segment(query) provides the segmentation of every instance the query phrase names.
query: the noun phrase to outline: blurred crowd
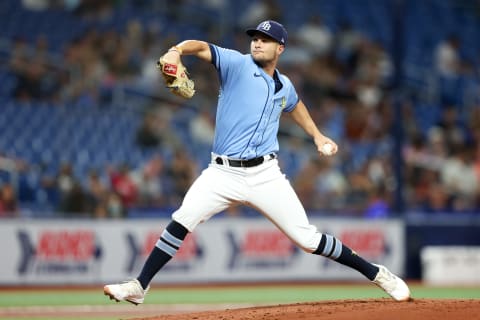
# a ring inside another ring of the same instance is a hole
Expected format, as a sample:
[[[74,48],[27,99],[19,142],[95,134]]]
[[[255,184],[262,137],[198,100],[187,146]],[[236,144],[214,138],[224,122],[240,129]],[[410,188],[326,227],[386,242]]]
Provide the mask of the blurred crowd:
[[[302,25],[290,26],[288,44],[280,62],[280,71],[289,76],[322,131],[338,142],[340,152],[334,157],[319,157],[312,142],[288,117],[283,117],[279,133],[281,164],[305,206],[312,213],[361,216],[375,218],[395,215],[399,207],[418,212],[477,212],[480,207],[480,72],[478,61],[463,60],[461,52],[462,42],[454,35],[448,35],[429,53],[432,61],[431,73],[435,84],[433,96],[425,97],[425,92],[397,90],[394,58],[383,44],[344,21],[334,30],[324,23],[320,12],[314,12]],[[12,39],[8,67],[17,80],[10,98],[19,101],[44,101],[57,105],[81,106],[87,114],[91,108],[110,108],[125,101],[118,91],[119,86],[140,89],[148,99],[135,107],[142,115],[134,138],[138,148],[151,150],[151,156],[140,163],[111,163],[101,168],[92,168],[87,177],[75,176],[74,163],[62,163],[55,175],[42,175],[41,186],[55,198],[53,209],[63,214],[76,213],[96,217],[124,217],[141,208],[177,208],[189,186],[208,161],[214,129],[215,107],[219,84],[213,67],[188,57],[183,58],[195,82],[197,93],[191,101],[184,102],[172,97],[164,87],[155,66],[156,59],[169,47],[182,40],[181,34],[143,25],[138,19],[125,22],[125,31],[89,29],[64,46],[61,52],[52,52],[46,37],[39,35],[33,43],[19,37]],[[282,20],[286,14],[275,1],[252,1],[237,23],[221,33],[205,21],[198,25],[205,33],[204,40],[248,53],[250,40],[244,33],[245,28],[267,18]],[[15,199],[15,183],[3,178],[0,193],[0,215],[21,215],[21,203]],[[79,2],[84,5],[71,10],[85,19],[98,19],[115,9],[115,2],[104,1],[100,11],[93,1]],[[4,153],[5,162],[14,161],[17,172],[26,172],[37,164]],[[458,85],[467,78],[475,89],[468,99],[458,99]],[[181,130],[171,124],[188,109],[192,114],[185,128]],[[172,19],[182,19],[182,1],[168,9]],[[206,6],[221,6],[222,1],[204,1]],[[242,214],[241,210],[232,210],[230,214]],[[398,199],[398,186],[403,189]],[[186,136],[191,145],[184,145]],[[149,7],[145,2],[139,1],[140,5]]]

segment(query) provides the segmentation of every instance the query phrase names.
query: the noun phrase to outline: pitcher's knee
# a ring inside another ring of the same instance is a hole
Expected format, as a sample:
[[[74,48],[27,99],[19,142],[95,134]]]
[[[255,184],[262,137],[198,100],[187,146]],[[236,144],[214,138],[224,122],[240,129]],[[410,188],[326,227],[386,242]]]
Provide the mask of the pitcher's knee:
[[[180,210],[178,210],[172,214],[172,219],[180,224],[186,228],[190,232],[192,232],[201,221],[201,218],[187,212],[183,211],[179,209]]]
[[[302,236],[304,237],[299,237],[293,240],[298,247],[302,250],[307,253],[312,253],[317,249],[320,242],[321,235],[320,233],[316,233],[313,235],[308,237]]]
[[[311,247],[303,245],[298,245],[299,248],[303,251],[307,253],[313,253],[315,249],[312,249]]]

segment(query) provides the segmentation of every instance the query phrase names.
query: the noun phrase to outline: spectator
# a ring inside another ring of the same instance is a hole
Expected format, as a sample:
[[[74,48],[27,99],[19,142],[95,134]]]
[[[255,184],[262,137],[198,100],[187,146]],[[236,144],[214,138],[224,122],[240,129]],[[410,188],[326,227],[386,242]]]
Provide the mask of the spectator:
[[[360,44],[364,41],[364,36],[357,30],[353,28],[351,24],[347,21],[342,21],[340,24],[339,30],[333,40],[334,42],[333,47],[334,45],[335,56],[344,67],[345,69],[346,75],[350,76],[357,67],[356,65],[357,61],[357,55]]]
[[[443,77],[449,78],[459,76],[461,69],[461,64],[462,66],[460,55],[460,39],[455,35],[451,35],[447,37],[447,38],[440,42],[434,50],[434,58],[435,68],[439,75]]]
[[[332,50],[333,46],[333,35],[329,27],[324,24],[321,15],[315,14],[308,19],[306,23],[299,27],[296,33],[296,35],[301,45],[305,48],[310,51],[312,55],[319,56],[324,56],[330,54]]]
[[[50,0],[21,0],[22,6],[27,9],[29,10],[36,11],[43,11],[49,8],[50,4]]]
[[[42,184],[45,190],[52,194],[58,211],[64,214],[72,213],[79,214],[86,214],[90,215],[91,211],[90,201],[85,191],[76,177],[74,176],[72,163],[68,162],[63,162],[60,167],[55,178],[47,177],[43,177]]]
[[[475,173],[475,169],[473,163],[472,155],[469,148],[464,145],[456,145],[451,154],[446,160],[441,168],[440,175],[441,181],[452,202],[452,210],[457,211],[474,211],[476,203],[476,198],[479,191],[479,184]]]
[[[110,181],[112,191],[120,197],[122,207],[127,209],[133,206],[137,203],[138,199],[138,189],[130,173],[130,167],[126,164],[121,164],[118,169],[109,169]]]
[[[74,7],[74,13],[79,16],[87,20],[99,21],[106,20],[113,14],[114,7],[115,1],[110,0],[104,1],[99,2],[94,0],[82,0],[78,5]]]
[[[105,200],[109,192],[109,190],[106,185],[101,179],[99,173],[95,170],[91,170],[88,175],[87,186],[86,191],[90,204],[89,206],[93,212],[94,217],[106,217],[106,207]]]
[[[117,219],[124,218],[127,214],[127,209],[124,205],[122,201],[122,198],[116,193],[112,191],[111,191],[106,194],[108,195],[107,196],[105,202],[106,206],[106,210],[105,215],[108,217]]]
[[[356,64],[356,68],[354,71],[354,83],[353,90],[358,100],[364,105],[368,107],[376,107],[384,98],[384,90],[387,86],[389,81],[392,76],[393,69],[393,65],[390,58],[383,48],[377,43],[370,41],[364,39],[358,49],[359,50]]]
[[[318,170],[315,181],[316,206],[312,209],[323,209],[335,212],[342,208],[345,204],[346,196],[348,192],[348,188],[347,181],[344,175],[336,166],[335,161],[331,158],[324,158],[317,162],[317,170]]]
[[[74,181],[69,191],[63,195],[59,210],[64,214],[68,214],[72,213],[77,215],[75,216],[81,216],[92,217],[92,210],[91,203],[87,194],[78,181]]]
[[[97,104],[100,100],[102,87],[112,83],[112,77],[109,77],[107,65],[103,60],[103,53],[102,49],[106,42],[103,36],[99,34],[94,30],[87,30],[84,34],[77,38],[64,49],[64,58],[66,65],[68,65],[71,77],[65,78],[62,93],[62,97],[63,101],[80,103],[85,106],[89,106]]]
[[[61,166],[59,170],[59,172],[56,179],[56,183],[57,187],[60,191],[62,194],[66,194],[72,190],[76,180],[73,174],[73,168],[71,163],[69,162],[64,162]]]
[[[346,195],[344,212],[355,215],[362,215],[367,207],[369,203],[372,190],[374,190],[374,186],[365,173],[361,171],[351,171],[346,177],[349,187],[348,191]]]
[[[301,44],[296,34],[291,34],[288,39],[288,46],[289,50],[285,52],[284,56],[281,63],[282,67],[285,66],[292,66],[292,69],[297,68],[303,68],[303,69],[307,68],[308,64],[311,63],[314,57],[312,51],[305,50],[305,46]]]
[[[371,193],[369,201],[366,208],[364,212],[364,217],[371,219],[386,218],[390,215],[390,207],[386,188],[384,184],[380,184],[375,187],[374,188]]]
[[[441,183],[437,182],[437,179],[435,179],[430,181],[427,187],[426,185],[425,194],[426,196],[420,208],[423,212],[430,213],[448,213],[451,209],[450,200],[448,195],[445,189]],[[435,174],[434,172],[430,172],[430,174]]]
[[[252,25],[258,24],[258,21],[262,21],[268,19],[278,21],[282,21],[283,16],[283,12],[281,8],[276,0],[258,0],[249,2],[249,5],[244,9],[239,17],[239,27],[244,29]]]
[[[448,149],[465,142],[469,141],[469,137],[468,132],[466,126],[459,116],[459,112],[457,107],[453,105],[447,105],[442,109],[440,118],[430,130],[437,130],[441,131]]]
[[[170,164],[167,168],[166,173],[170,180],[172,184],[172,195],[170,200],[170,204],[176,206],[181,200],[184,196],[186,192],[193,182],[197,171],[196,165],[192,159],[188,157],[187,150],[179,148],[175,150],[174,155],[170,162]]]
[[[210,113],[206,108],[201,108],[196,117],[190,122],[190,134],[193,138],[194,142],[200,144],[202,146],[210,145],[213,141],[214,135],[214,119],[212,119],[212,115]]]
[[[425,210],[429,212],[446,211],[448,204],[448,198],[442,185],[440,179],[440,171],[443,166],[447,156],[446,145],[442,131],[438,130],[430,130],[425,140],[422,135],[418,133],[412,136],[410,145],[405,148],[404,153],[406,167],[405,169],[406,193],[407,202],[410,208]],[[438,194],[433,194],[433,192],[438,192]]]
[[[18,216],[18,205],[15,191],[13,187],[10,183],[5,183],[0,186],[0,217],[13,217]]]
[[[132,172],[132,178],[137,187],[138,193],[138,198],[136,202],[136,206],[147,207],[159,207],[164,205],[164,193],[162,189],[162,179],[164,167],[163,158],[159,155],[155,155],[142,167]]]
[[[316,183],[316,178],[318,175],[318,160],[310,160],[300,169],[293,182],[295,189],[300,200],[303,204],[306,209],[318,208],[317,203],[317,198],[318,196],[315,183]]]
[[[469,116],[469,131],[471,132],[472,138],[471,149],[472,147],[472,159],[476,177],[477,181],[480,187],[480,110],[479,106],[475,106],[472,110]],[[480,208],[480,191],[477,197],[477,208]]]
[[[157,132],[158,128],[156,126],[155,118],[148,114],[142,118],[142,122],[136,133],[136,143],[140,146],[146,148],[158,147],[161,141],[161,135]]]
[[[159,147],[161,149],[165,151],[171,151],[182,145],[176,133],[176,130],[172,127],[170,123],[173,116],[171,110],[166,107],[158,108],[154,107],[147,112],[143,118],[143,122],[137,131],[136,138],[137,145],[147,148]]]
[[[462,98],[460,95],[460,85],[461,77],[464,71],[464,63],[461,56],[460,49],[461,43],[457,35],[450,35],[449,37],[439,43],[435,49],[433,54],[434,56],[435,70],[438,78],[436,78],[439,91],[439,95],[442,103],[458,103]]]

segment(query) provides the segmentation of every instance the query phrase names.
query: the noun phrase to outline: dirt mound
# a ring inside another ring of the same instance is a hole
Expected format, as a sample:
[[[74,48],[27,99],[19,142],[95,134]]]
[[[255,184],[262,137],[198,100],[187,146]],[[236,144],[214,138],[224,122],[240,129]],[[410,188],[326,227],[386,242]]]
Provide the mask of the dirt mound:
[[[387,319],[391,320],[402,319],[414,320],[419,319],[457,319],[480,320],[480,300],[446,300],[416,299],[406,302],[396,302],[389,299],[366,299],[364,300],[342,300],[308,303],[304,303],[270,306],[254,307],[238,309],[229,309],[218,311],[199,312],[169,315],[161,315],[154,317],[130,319],[134,320],[249,320],[294,320],[298,319],[305,320],[359,320],[363,319],[374,320]]]

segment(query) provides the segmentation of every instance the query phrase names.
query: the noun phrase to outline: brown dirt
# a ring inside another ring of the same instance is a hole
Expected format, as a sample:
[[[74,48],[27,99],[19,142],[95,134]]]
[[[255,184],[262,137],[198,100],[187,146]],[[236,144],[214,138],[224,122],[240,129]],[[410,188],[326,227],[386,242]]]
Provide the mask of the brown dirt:
[[[406,302],[396,302],[386,298],[384,299],[342,300],[308,303],[302,303],[282,305],[220,310],[178,314],[162,315],[145,318],[137,318],[129,320],[235,320],[336,320],[360,320],[364,319],[373,320],[387,319],[392,320],[415,320],[419,319],[426,320],[431,319],[454,320],[459,319],[480,320],[480,300],[463,300],[443,299],[439,300],[425,299],[416,299]]]

